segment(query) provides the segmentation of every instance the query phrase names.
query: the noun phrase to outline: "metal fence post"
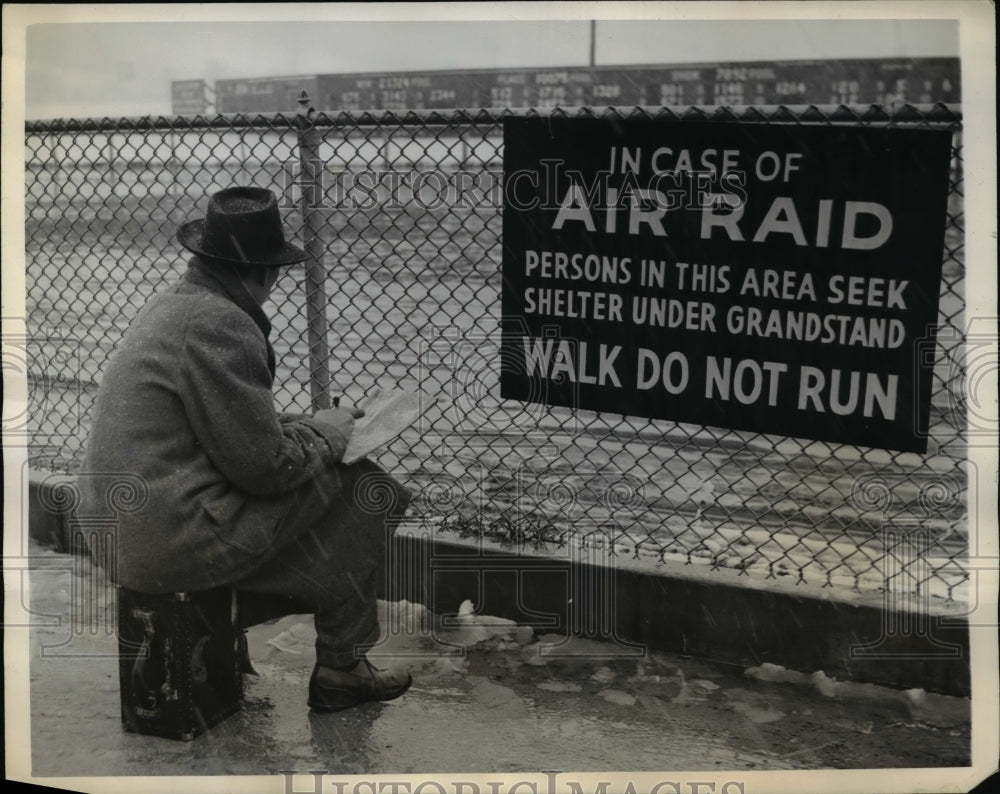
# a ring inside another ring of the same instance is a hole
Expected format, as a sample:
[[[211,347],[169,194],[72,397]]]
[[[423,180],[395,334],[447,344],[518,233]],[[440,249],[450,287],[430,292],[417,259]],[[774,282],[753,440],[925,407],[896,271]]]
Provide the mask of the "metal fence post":
[[[326,315],[327,297],[325,288],[324,245],[321,234],[322,224],[323,189],[322,168],[319,155],[321,136],[319,130],[314,127],[310,118],[309,96],[304,90],[300,98],[298,138],[301,194],[300,209],[302,214],[305,250],[309,257],[305,263],[307,314],[307,335],[309,348],[311,405],[313,411],[329,408],[331,404],[329,362],[329,348],[327,336],[328,323]]]
[[[116,163],[117,155],[113,137],[114,131],[107,133],[105,145],[102,149],[106,159],[106,167],[101,176],[101,183],[107,186],[108,191],[111,196],[115,195],[116,181]],[[99,158],[98,161],[95,165],[99,165]]]

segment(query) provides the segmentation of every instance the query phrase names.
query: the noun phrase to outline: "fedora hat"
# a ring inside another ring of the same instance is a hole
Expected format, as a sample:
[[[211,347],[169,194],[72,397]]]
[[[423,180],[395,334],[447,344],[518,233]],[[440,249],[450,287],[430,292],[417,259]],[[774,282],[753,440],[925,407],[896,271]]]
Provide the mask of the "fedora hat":
[[[309,257],[303,250],[285,241],[275,193],[267,189],[252,187],[232,187],[217,192],[210,197],[206,217],[184,223],[177,232],[177,239],[184,248],[204,257],[240,265],[280,267],[304,261]]]

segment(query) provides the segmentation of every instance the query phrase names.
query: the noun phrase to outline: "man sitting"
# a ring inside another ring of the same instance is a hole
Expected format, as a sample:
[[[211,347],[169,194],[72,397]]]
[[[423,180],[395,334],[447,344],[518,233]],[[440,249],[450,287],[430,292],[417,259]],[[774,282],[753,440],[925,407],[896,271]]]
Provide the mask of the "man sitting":
[[[100,384],[84,466],[81,477],[82,513],[102,513],[105,496],[99,484],[115,473],[133,473],[145,479],[149,498],[140,512],[120,515],[115,532],[116,558],[110,578],[129,589],[149,593],[196,591],[230,585],[239,592],[241,621],[245,627],[284,614],[313,612],[316,626],[316,663],[309,686],[308,704],[316,710],[337,710],[370,700],[387,700],[400,696],[412,682],[408,673],[377,669],[363,653],[380,637],[376,606],[376,574],[384,561],[386,539],[409,505],[410,493],[367,459],[348,466],[341,462],[358,412],[343,408],[327,409],[311,417],[277,413],[272,394],[276,355],[269,341],[270,323],[262,308],[282,267],[306,260],[306,253],[285,241],[276,198],[270,190],[236,186],[211,196],[205,218],[183,224],[177,240],[195,255],[182,278],[150,299],[125,335]]]

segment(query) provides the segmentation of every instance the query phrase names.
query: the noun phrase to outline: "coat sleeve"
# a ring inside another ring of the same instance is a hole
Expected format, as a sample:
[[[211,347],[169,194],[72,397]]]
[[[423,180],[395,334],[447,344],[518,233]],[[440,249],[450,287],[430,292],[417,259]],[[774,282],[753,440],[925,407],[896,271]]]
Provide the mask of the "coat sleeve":
[[[179,393],[196,438],[216,467],[238,488],[254,495],[269,495],[290,491],[312,478],[329,465],[341,461],[348,440],[332,425],[309,418],[279,419],[273,400],[270,372],[267,365],[266,339],[250,318],[234,312],[221,315],[207,312],[189,320],[185,329],[179,381]]]

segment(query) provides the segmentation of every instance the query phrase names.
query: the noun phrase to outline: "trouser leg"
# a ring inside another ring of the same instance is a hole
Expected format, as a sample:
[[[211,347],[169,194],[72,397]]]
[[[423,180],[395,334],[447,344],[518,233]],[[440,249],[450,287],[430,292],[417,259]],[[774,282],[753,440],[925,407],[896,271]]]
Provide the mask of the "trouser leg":
[[[377,641],[380,633],[375,587],[376,573],[373,569],[367,576],[351,574],[349,578],[351,592],[338,604],[321,604],[316,610],[314,618],[317,635],[316,642],[316,660],[320,665],[330,667],[345,667],[355,662]]]
[[[343,469],[341,494],[333,501],[321,496],[324,507],[319,516],[310,516],[309,524],[275,555],[267,560],[256,570],[234,584],[247,608],[245,626],[285,614],[311,611],[315,615],[317,661],[324,666],[345,667],[379,638],[376,596],[376,582],[380,566],[384,566],[387,537],[402,516],[410,500],[410,493],[391,477],[369,462],[363,461]],[[309,505],[316,500],[300,498],[304,515],[310,514]]]

